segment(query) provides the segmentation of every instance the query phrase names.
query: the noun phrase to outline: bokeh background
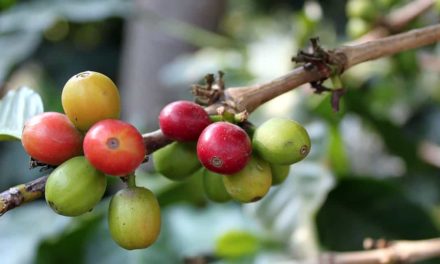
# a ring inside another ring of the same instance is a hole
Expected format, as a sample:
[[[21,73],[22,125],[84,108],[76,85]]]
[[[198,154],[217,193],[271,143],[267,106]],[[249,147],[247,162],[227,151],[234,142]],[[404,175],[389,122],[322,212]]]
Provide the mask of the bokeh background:
[[[118,179],[109,179],[109,187],[103,200],[92,212],[76,218],[69,218],[57,215],[41,200],[13,210],[0,217],[0,264],[45,263],[182,263],[187,257],[213,255],[225,251],[234,253],[220,259],[218,263],[295,263],[324,251],[361,250],[364,238],[419,239],[438,237],[440,228],[440,45],[434,45],[357,66],[343,74],[343,82],[348,91],[342,102],[342,110],[336,114],[331,108],[328,95],[314,95],[307,84],[264,104],[250,118],[257,125],[274,116],[292,118],[305,125],[312,139],[312,151],[306,160],[292,166],[288,179],[280,187],[273,187],[267,197],[255,204],[241,205],[237,203],[215,204],[205,198],[199,176],[182,183],[172,182],[155,173],[150,161],[138,171],[138,183],[153,190],[161,203],[163,223],[159,241],[146,250],[127,251],[118,247],[110,238],[106,220],[109,197],[123,186]],[[42,96],[45,111],[62,111],[60,96],[63,85],[74,74],[87,70],[105,73],[117,83],[122,97],[123,119],[132,123],[143,133],[158,128],[157,115],[165,104],[178,99],[191,99],[191,84],[203,82],[203,75],[223,70],[227,87],[244,86],[273,79],[296,67],[289,59],[300,49],[306,47],[310,37],[319,36],[325,48],[333,48],[358,37],[376,25],[379,18],[410,1],[402,0],[368,0],[370,11],[361,15],[346,12],[348,2],[344,0],[300,1],[274,0],[210,1],[186,0],[0,0],[0,91],[2,95],[21,86],[29,86]],[[43,175],[39,170],[28,170],[28,158],[18,141],[0,143],[0,191]],[[439,23],[439,9],[434,7],[407,26],[404,30]],[[226,240],[233,231],[235,239]]]

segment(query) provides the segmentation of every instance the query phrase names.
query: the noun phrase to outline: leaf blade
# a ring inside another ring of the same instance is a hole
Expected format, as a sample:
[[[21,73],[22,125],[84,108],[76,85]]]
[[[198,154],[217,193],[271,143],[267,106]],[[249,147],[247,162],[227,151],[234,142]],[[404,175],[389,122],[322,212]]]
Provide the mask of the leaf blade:
[[[41,113],[44,111],[41,97],[29,87],[24,86],[17,89],[9,91],[5,96],[0,103],[0,141],[13,140],[20,140],[24,123],[31,117]]]

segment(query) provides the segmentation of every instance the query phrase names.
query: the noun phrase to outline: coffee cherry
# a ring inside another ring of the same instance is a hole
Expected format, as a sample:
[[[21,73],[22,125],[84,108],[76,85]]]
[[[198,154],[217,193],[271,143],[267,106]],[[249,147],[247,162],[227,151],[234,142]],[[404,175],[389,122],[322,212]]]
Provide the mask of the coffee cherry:
[[[31,118],[25,123],[22,134],[22,144],[25,150],[30,156],[39,161],[51,165],[58,165],[71,158],[82,154],[82,142],[83,138],[81,134],[64,114],[52,112],[46,112]]]
[[[160,210],[158,202],[153,193],[148,189],[140,187],[131,187],[118,191],[112,198],[109,206],[108,221],[110,233],[114,241],[122,247],[129,250],[136,249],[146,248],[155,242],[160,232],[161,223]]]
[[[222,174],[233,174],[243,169],[246,165],[251,155],[252,149],[250,139],[244,130],[238,126],[227,122],[216,122],[205,128],[199,138],[197,145],[197,154],[200,161],[208,170]]]
[[[374,4],[373,1],[369,0],[349,0],[347,3],[346,7],[346,11],[347,15],[348,16],[352,18],[362,18],[368,20],[373,20],[375,17],[377,13],[377,9]]]
[[[281,165],[269,164],[271,169],[272,177],[272,186],[278,185],[282,183],[287,177],[289,175],[290,167],[289,165]]]
[[[263,160],[256,157],[253,157],[248,163],[245,168],[237,173],[227,176],[223,177],[224,186],[233,199],[245,203],[254,202],[260,200],[269,190],[271,186],[272,180],[271,170],[269,164]]]
[[[143,142],[142,136],[134,126],[119,120],[108,119],[99,122],[90,128],[85,137],[83,145],[85,155],[92,165],[104,173],[115,176],[123,176],[133,172],[142,162],[144,160],[146,152]]]
[[[206,196],[212,201],[222,203],[231,200],[231,197],[228,192],[227,192],[223,182],[223,177],[227,177],[210,171],[206,169],[204,169],[203,176],[203,184]]]
[[[355,39],[360,37],[365,34],[371,29],[371,24],[366,21],[362,19],[358,18],[350,18],[346,25],[346,29],[347,33],[351,38]]]
[[[386,10],[391,8],[397,2],[399,2],[399,0],[374,0],[373,2],[381,9],[382,9]],[[440,1],[434,1],[437,3]]]
[[[168,178],[172,180],[178,181],[187,179],[189,177],[197,170],[201,167],[201,165],[197,157],[196,150],[196,144],[193,142],[174,142],[160,149],[153,153],[154,166],[157,172]]]
[[[77,216],[85,213],[93,209],[96,204],[101,200],[106,188],[106,178],[104,174],[96,169],[86,160],[84,156],[79,156],[68,160],[55,169],[48,177],[45,188],[45,198],[50,207],[59,214],[66,216]]]
[[[159,124],[162,131],[168,138],[179,141],[196,141],[201,133],[211,122],[207,113],[202,107],[194,103],[187,101],[176,101],[165,106],[160,113],[159,118]]]
[[[305,158],[308,154],[310,150],[311,144],[309,136],[306,130],[298,123],[292,120],[281,118],[272,118],[264,123],[255,130],[253,137],[253,145],[254,149],[258,154],[259,156],[270,163],[281,165],[289,165],[297,162]]]
[[[118,89],[111,79],[100,73],[91,71],[87,71],[75,75],[68,80],[63,89],[62,94],[62,105],[65,113],[78,129],[85,132],[94,124],[100,120],[109,119],[118,119],[120,114],[120,99]]]

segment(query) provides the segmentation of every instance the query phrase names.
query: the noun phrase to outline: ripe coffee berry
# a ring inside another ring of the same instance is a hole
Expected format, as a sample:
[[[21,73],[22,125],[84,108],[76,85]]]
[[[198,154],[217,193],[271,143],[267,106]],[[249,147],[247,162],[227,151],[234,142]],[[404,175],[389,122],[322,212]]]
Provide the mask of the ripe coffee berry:
[[[66,115],[54,112],[46,112],[31,118],[25,123],[22,134],[22,143],[25,150],[30,156],[39,161],[51,165],[58,165],[71,158],[82,154],[82,135],[73,125]]]
[[[227,122],[216,122],[205,128],[199,138],[197,145],[197,154],[200,161],[205,167],[211,171],[223,174],[233,174],[243,169],[246,165],[251,155],[252,150],[251,146],[251,142],[248,136],[244,130],[238,126]]]
[[[87,133],[84,139],[83,147],[85,156],[90,162],[94,166],[99,170],[107,174],[115,176],[123,176],[133,172],[143,161],[146,153],[142,137],[135,127],[120,120],[108,119],[99,122],[92,126]]]
[[[201,133],[211,122],[207,113],[202,107],[194,103],[187,101],[176,101],[165,106],[160,113],[159,118],[159,126],[166,137],[179,141],[196,141]]]

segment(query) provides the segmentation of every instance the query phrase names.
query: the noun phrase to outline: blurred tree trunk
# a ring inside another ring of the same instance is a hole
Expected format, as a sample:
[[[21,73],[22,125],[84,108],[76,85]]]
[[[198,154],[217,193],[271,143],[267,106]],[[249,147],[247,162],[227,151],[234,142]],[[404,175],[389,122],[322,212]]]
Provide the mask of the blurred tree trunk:
[[[165,104],[178,98],[178,93],[173,93],[174,89],[166,88],[159,78],[159,73],[163,66],[175,59],[178,55],[195,51],[195,47],[165,32],[158,22],[158,19],[169,19],[186,22],[205,29],[215,31],[224,12],[226,1],[220,0],[201,1],[197,0],[135,0],[135,13],[142,12],[142,15],[135,15],[127,21],[122,52],[122,59],[119,82],[120,83],[123,109],[123,118],[142,129],[154,129],[158,127],[157,120],[158,113]],[[189,86],[178,88],[189,90]],[[153,18],[149,18],[149,14],[154,14]]]

